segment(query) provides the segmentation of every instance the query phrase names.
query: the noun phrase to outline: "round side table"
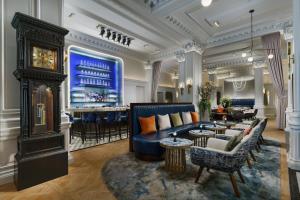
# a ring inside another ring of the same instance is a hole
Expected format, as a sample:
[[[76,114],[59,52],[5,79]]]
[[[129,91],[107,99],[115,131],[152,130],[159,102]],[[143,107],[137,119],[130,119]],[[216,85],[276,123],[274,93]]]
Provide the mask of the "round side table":
[[[194,139],[194,146],[206,147],[207,145],[207,140],[211,137],[215,137],[215,135],[216,135],[214,131],[208,130],[202,130],[202,132],[198,129],[194,129],[196,130],[191,130],[189,131],[189,135],[193,137]]]
[[[184,172],[186,168],[186,160],[185,149],[186,149],[193,145],[193,141],[186,139],[180,138],[176,138],[176,142],[174,142],[174,138],[165,138],[161,140],[160,141],[160,145],[166,149],[165,158],[165,167],[167,171],[178,173]]]
[[[217,125],[216,127],[214,126],[206,127],[206,129],[210,130],[215,131],[216,134],[224,134],[227,128],[225,126],[221,126]]]
[[[217,122],[217,125],[224,126],[228,128],[229,130],[232,126],[236,125],[236,123],[227,121],[228,122],[226,122],[220,121],[222,122]]]

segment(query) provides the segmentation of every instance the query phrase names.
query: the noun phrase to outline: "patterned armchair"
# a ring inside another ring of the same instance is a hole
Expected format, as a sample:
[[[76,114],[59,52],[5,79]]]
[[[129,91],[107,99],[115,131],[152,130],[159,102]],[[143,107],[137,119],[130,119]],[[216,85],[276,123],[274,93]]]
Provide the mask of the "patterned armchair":
[[[193,146],[190,151],[192,163],[199,166],[199,170],[195,182],[199,182],[198,181],[204,168],[211,169],[219,170],[228,173],[236,196],[239,197],[240,195],[234,175],[233,176],[234,172],[237,172],[242,182],[244,183],[243,177],[240,171],[241,168],[244,164],[247,158],[248,152],[250,148],[250,138],[247,138],[237,145],[233,150],[229,152],[222,150],[226,145],[228,141],[215,138],[211,138],[208,140],[208,144],[206,148],[199,147]]]

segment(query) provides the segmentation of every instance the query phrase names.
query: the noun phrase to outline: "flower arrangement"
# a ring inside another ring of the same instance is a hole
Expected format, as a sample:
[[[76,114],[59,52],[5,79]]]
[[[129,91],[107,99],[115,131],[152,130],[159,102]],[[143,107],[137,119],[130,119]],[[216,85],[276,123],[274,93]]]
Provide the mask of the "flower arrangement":
[[[220,102],[223,107],[226,108],[230,107],[232,104],[232,100],[230,98],[226,97],[222,97]]]
[[[204,114],[206,110],[209,112],[211,111],[211,107],[210,96],[212,92],[215,88],[215,86],[211,83],[213,82],[207,82],[203,84],[204,85],[198,87],[198,94],[200,98],[199,102],[198,103],[199,112],[202,116]]]

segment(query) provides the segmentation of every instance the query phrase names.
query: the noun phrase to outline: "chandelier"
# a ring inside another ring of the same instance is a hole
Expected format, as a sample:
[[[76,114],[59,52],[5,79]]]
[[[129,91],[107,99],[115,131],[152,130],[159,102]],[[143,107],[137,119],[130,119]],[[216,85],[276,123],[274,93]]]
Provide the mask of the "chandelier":
[[[248,54],[245,52],[242,53],[242,57],[245,58],[249,54],[249,58],[248,56],[247,61],[253,63],[254,59],[253,54],[254,56],[254,51],[264,51],[269,50],[271,52],[275,50],[273,49],[254,49],[254,45],[253,30],[253,14],[255,11],[256,10],[252,9],[249,11],[250,15],[250,28],[251,40],[250,51]],[[273,53],[269,53],[267,57],[267,59],[273,59],[274,55]]]

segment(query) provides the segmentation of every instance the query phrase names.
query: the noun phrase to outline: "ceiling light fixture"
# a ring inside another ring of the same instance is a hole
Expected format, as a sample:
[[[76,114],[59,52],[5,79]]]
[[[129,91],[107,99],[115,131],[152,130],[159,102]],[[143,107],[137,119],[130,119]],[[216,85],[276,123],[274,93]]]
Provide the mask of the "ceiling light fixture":
[[[117,38],[116,33],[117,32],[113,32],[112,35],[112,40],[115,41],[116,41],[116,36]]]
[[[220,22],[216,20],[215,22],[214,20],[214,24],[218,29],[220,26]]]
[[[242,57],[245,58],[247,55],[247,53],[242,53]]]
[[[211,5],[212,1],[213,0],[201,0],[201,3],[203,7],[207,7]]]
[[[251,40],[250,55],[247,60],[249,60],[247,61],[253,63],[254,59],[253,54],[254,51],[267,51],[265,50],[269,51],[267,52],[274,51],[274,49],[255,49],[255,50],[253,49],[254,45],[253,30],[253,14],[255,10],[253,9],[252,8],[249,12],[251,17],[250,20],[250,27],[251,33],[250,31],[251,36]],[[267,57],[269,59],[273,59],[274,55],[271,53],[269,53]],[[242,56],[243,58],[243,53]]]

